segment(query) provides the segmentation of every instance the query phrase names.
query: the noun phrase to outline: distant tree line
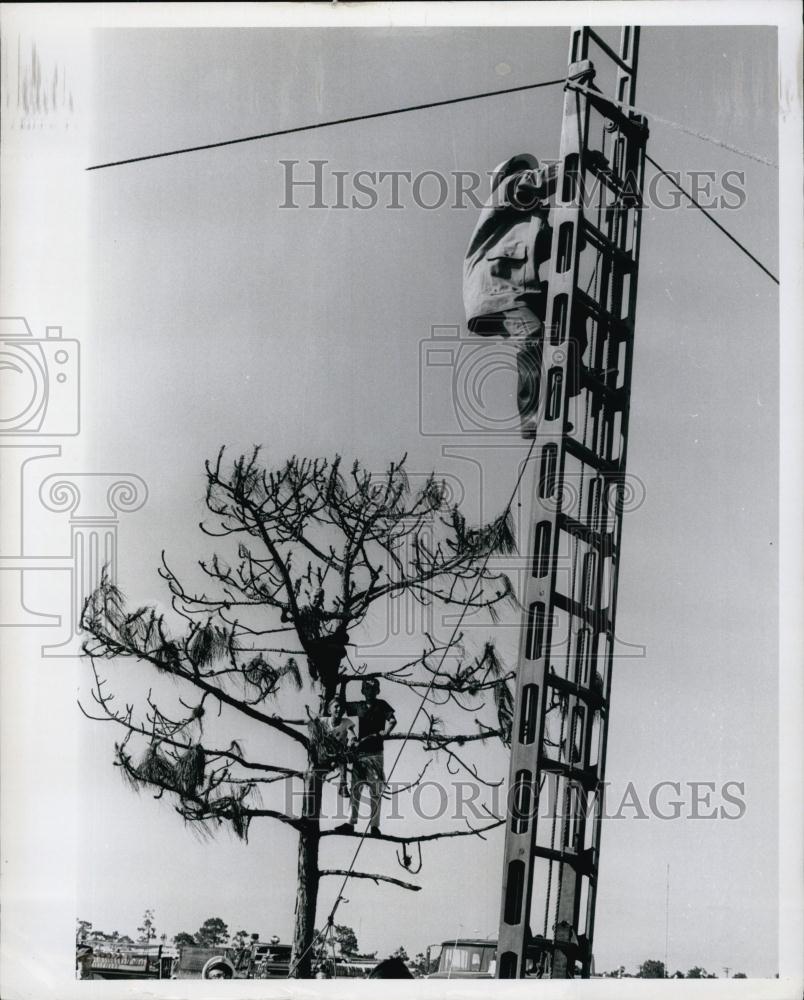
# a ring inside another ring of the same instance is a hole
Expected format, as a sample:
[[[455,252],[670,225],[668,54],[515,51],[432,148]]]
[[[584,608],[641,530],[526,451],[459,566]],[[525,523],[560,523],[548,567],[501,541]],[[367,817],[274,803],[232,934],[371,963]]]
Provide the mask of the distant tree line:
[[[195,933],[181,931],[171,939],[176,948],[188,946],[244,948],[251,942],[261,940],[260,934],[242,929],[230,934],[227,923],[221,917],[211,917],[206,919]],[[76,925],[76,942],[82,944],[106,945],[113,948],[156,942],[166,943],[167,935],[157,933],[153,908],[145,910],[136,940],[117,931],[105,932],[94,928],[91,922],[79,918]],[[679,970],[668,976],[664,961],[649,958],[640,964],[636,973],[627,972],[624,966],[602,973],[605,978],[686,979],[718,979],[717,974],[697,965],[691,968],[685,973]],[[333,932],[336,957],[342,961],[377,958],[377,952],[367,953],[361,952],[355,931],[347,925],[334,925]],[[438,959],[430,959],[421,951],[411,958],[403,945],[388,957],[401,959],[416,978],[425,977],[436,969]],[[314,963],[322,962],[328,955],[330,946],[322,941],[315,948]],[[737,979],[748,978],[744,972],[735,972],[730,978]]]
[[[116,930],[108,932],[96,929],[90,921],[78,919],[76,925],[76,940],[77,944],[103,945],[113,948],[138,944],[167,943],[167,934],[158,934],[155,923],[154,909],[146,909],[135,939]],[[176,947],[187,946],[224,947],[244,948],[250,940],[255,941],[261,939],[259,933],[251,933],[242,929],[230,934],[228,926],[219,916],[206,919],[195,933],[181,931],[170,940]]]
[[[76,944],[90,944],[96,954],[113,953],[133,946],[167,942],[167,934],[158,934],[155,923],[155,910],[147,909],[137,930],[137,938],[115,931],[107,932],[94,928],[92,922],[78,918],[76,924]],[[210,917],[193,933],[181,931],[170,940],[176,948],[191,947],[242,949],[263,939],[259,933],[239,930],[231,934],[227,924],[221,917]],[[354,928],[346,925],[333,925],[332,944],[327,939],[317,942],[313,950],[313,967],[328,969],[334,957],[338,962],[361,961],[378,961],[377,952],[361,952]],[[415,978],[423,978],[436,969],[438,962],[421,951],[411,958],[403,945],[387,957],[401,959]]]
[[[629,973],[625,971],[625,967],[621,966],[617,969],[602,973],[607,978],[635,978],[658,979],[670,978],[677,979],[718,979],[717,973],[709,972],[701,966],[695,966],[684,973],[680,970],[676,970],[672,975],[668,975],[664,961],[654,959],[650,959],[641,963],[636,973]],[[731,978],[740,979],[748,977],[742,972],[735,972]]]

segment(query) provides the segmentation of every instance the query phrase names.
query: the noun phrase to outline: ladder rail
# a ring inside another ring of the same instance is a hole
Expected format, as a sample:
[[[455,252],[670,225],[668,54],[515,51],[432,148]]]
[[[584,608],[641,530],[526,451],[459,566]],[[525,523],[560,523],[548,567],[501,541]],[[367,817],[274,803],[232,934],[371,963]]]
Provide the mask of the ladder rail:
[[[584,928],[588,947],[582,957],[582,976],[589,977],[591,970],[598,885],[597,870],[600,854],[604,806],[608,732],[610,717],[608,710],[599,716],[599,760],[598,765],[599,785],[595,795],[590,848],[594,862],[594,877],[590,878]],[[616,614],[623,521],[622,480],[614,487],[617,494],[614,526],[615,542],[612,550],[609,613],[612,633],[606,640],[605,684],[604,703],[608,708],[611,702]],[[639,44],[639,29],[625,26],[621,36],[621,62],[618,70],[616,92],[618,100],[634,104]],[[641,203],[630,207],[626,220],[634,227],[631,254],[633,265],[629,275],[627,321],[630,331],[634,331],[641,235]],[[622,407],[620,467],[623,475],[626,469],[634,340],[631,335],[625,339],[625,356],[623,360],[623,385],[626,389]],[[624,139],[626,146],[625,178],[636,169],[636,190],[640,195],[644,189],[645,146],[634,142],[632,133],[627,133]],[[626,250],[627,235],[619,224],[621,217],[614,211],[607,220],[608,236]],[[599,559],[598,594],[602,591],[604,583],[605,559]],[[581,821],[581,844],[585,843],[587,816],[586,810]],[[589,713],[587,724],[590,736],[594,717]],[[619,314],[622,318],[622,303],[618,302]],[[580,909],[580,899],[576,897],[576,906]],[[607,491],[605,504],[611,500]],[[638,122],[644,127],[644,119]]]
[[[544,742],[549,684],[545,683],[552,640],[553,609],[551,595],[555,594],[558,556],[560,498],[544,497],[543,483],[535,471],[532,493],[534,503],[529,534],[528,553],[532,554],[540,536],[537,525],[545,526],[541,538],[549,538],[550,553],[548,579],[531,574],[525,584],[525,626],[520,637],[519,665],[511,745],[510,787],[512,798],[506,829],[506,848],[498,946],[498,975],[502,978],[520,978],[524,972],[533,888],[533,854],[537,824],[532,805],[538,801],[540,786],[540,763],[538,752]],[[579,259],[579,237],[582,199],[580,157],[588,135],[589,111],[584,95],[567,90],[564,97],[564,114],[551,253],[551,273],[545,337],[542,372],[547,374],[543,402],[549,398],[551,382],[559,387],[563,404],[551,413],[546,410],[539,426],[540,449],[555,448],[557,453],[556,484],[564,481],[564,426],[566,406],[565,393],[569,335],[573,320],[571,308],[559,315],[558,302],[573,302]],[[536,741],[529,738],[534,727],[525,711],[538,713]],[[570,71],[581,67],[574,63]]]
[[[607,757],[607,738],[610,719],[607,711],[605,716],[601,715],[600,756],[600,776],[601,782],[597,814],[593,819],[593,849],[599,854],[602,831],[602,817],[605,798],[605,781]],[[635,322],[638,280],[638,265],[641,242],[641,229],[642,213],[640,205],[635,208],[633,215],[633,256],[637,264],[629,283],[628,319],[632,326]],[[619,484],[617,503],[619,510],[616,519],[614,549],[617,561],[617,570],[613,574],[611,584],[610,613],[612,622],[616,621],[616,615],[619,584],[619,557],[621,549],[623,521],[622,500],[622,484]],[[633,162],[628,166],[637,171],[637,190],[641,193],[644,189],[645,161],[645,146],[632,151]],[[630,399],[626,398],[623,409],[622,438],[622,468],[626,469],[628,437],[630,418]],[[594,890],[591,895],[587,917],[586,931],[588,940],[593,941],[597,899],[597,879],[595,879]],[[626,344],[626,355],[624,363],[624,384],[630,386],[633,366],[634,338],[629,338]],[[613,641],[608,651],[606,675],[605,705],[610,705],[614,655]],[[587,962],[584,966],[584,976],[590,975],[591,951]]]
[[[556,912],[553,940],[543,944],[552,953],[551,977],[573,976],[578,962],[583,976],[590,975],[596,901],[619,564],[641,220],[640,209],[647,130],[637,115],[627,115],[590,88],[595,69],[587,59],[591,41],[617,65],[617,99],[634,103],[640,29],[623,28],[619,57],[590,27],[571,30],[569,77],[589,80],[590,87],[566,87],[555,207],[542,368],[544,414],[540,422],[535,454],[528,545],[530,572],[525,581],[512,735],[497,971],[498,978],[521,978],[527,973],[536,858],[559,867],[555,898],[547,887],[546,907],[554,897]],[[615,136],[613,207],[606,202],[602,229],[588,225],[584,217],[584,182],[589,168],[586,163],[591,111],[601,112]],[[567,372],[572,340],[579,319],[595,324],[589,348],[601,378],[586,374],[581,380],[585,417],[582,441],[568,434]],[[537,842],[539,792],[551,775],[555,779],[556,807],[570,806],[552,827],[549,848]],[[557,611],[567,623],[566,678],[555,672],[550,662]],[[564,489],[567,457],[578,465],[580,487],[577,515],[565,508]],[[579,288],[580,255],[587,246],[595,256],[596,297]],[[568,539],[572,568],[566,594],[557,589],[560,540]],[[558,744],[548,738],[549,714],[558,703],[562,720]],[[598,487],[585,515],[580,502],[586,481]],[[548,449],[552,449],[552,492],[546,491],[543,472]],[[623,196],[629,169],[637,174],[636,195]],[[598,690],[598,664],[605,672]],[[591,414],[591,442],[586,435]]]

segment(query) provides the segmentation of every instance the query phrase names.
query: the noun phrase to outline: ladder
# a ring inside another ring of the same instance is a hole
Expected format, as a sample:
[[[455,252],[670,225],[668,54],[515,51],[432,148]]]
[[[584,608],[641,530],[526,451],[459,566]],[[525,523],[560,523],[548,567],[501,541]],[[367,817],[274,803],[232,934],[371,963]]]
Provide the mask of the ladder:
[[[618,52],[590,27],[572,28],[557,178],[537,437],[534,441],[528,552],[513,722],[497,968],[497,978],[549,977],[590,976],[598,874],[623,504],[645,153],[648,131],[645,119],[622,106],[634,104],[640,29],[623,27]],[[588,58],[593,45],[598,66]]]

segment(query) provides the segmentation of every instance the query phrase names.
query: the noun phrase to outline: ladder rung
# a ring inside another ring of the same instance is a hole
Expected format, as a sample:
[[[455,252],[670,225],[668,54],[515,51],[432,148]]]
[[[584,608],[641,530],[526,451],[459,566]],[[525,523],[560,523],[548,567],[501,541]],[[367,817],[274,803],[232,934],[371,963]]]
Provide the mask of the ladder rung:
[[[634,191],[628,188],[615,176],[609,171],[604,170],[592,164],[588,168],[608,189],[616,197],[616,204],[611,206],[602,206],[606,212],[613,211],[620,209],[637,208]]]
[[[633,193],[626,190],[621,180],[612,170],[602,168],[594,158],[590,156],[588,149],[586,153],[587,158],[584,162],[584,167],[597,177],[609,190],[617,196],[617,204],[606,207],[610,210],[629,207],[628,203],[622,200]]]
[[[585,95],[592,105],[603,115],[617,125],[620,130],[628,134],[630,141],[645,145],[649,134],[649,129],[642,118],[632,116],[609,99],[597,89],[570,80],[565,86],[569,89]]]
[[[582,386],[590,390],[593,394],[602,398],[616,409],[624,409],[626,404],[626,394],[622,388],[613,388],[608,386],[601,380],[589,374],[587,370],[581,370],[581,382]]]
[[[595,789],[600,782],[600,778],[596,767],[581,768],[555,760],[542,753],[540,760],[541,770],[559,774],[569,780],[579,783],[587,792]]]
[[[558,951],[568,953],[572,953],[580,961],[585,964],[591,961],[591,951],[589,945],[589,941],[586,935],[582,934],[577,936],[577,943],[556,941],[554,938],[541,938],[539,945],[540,949],[552,954]]]
[[[594,223],[590,222],[588,218],[584,216],[583,220],[584,224],[584,230],[587,237],[603,251],[609,255],[618,259],[624,271],[631,272],[635,266],[635,262],[633,258],[630,254],[619,247],[604,234]]]
[[[599,532],[562,512],[558,516],[557,522],[559,528],[595,546],[604,557],[610,555],[614,552],[614,532]]]
[[[600,303],[578,286],[575,287],[575,298],[588,313],[597,320],[605,319],[608,330],[617,335],[623,340],[628,339],[632,332],[631,324],[626,320],[616,317],[609,311],[603,308]]]
[[[570,436],[565,436],[564,444],[567,452],[584,463],[591,466],[605,476],[617,477],[620,473],[620,463],[603,458]]]
[[[585,962],[590,961],[592,957],[589,940],[587,936],[583,934],[578,934],[578,951],[582,961]]]
[[[605,707],[605,700],[603,696],[589,688],[584,687],[554,673],[548,673],[545,678],[545,682],[555,689],[565,694],[578,697],[588,703],[591,708],[603,710]]]
[[[624,61],[622,57],[617,54],[592,28],[588,28],[588,37],[594,40],[599,47],[624,71],[630,75],[634,73],[634,68]]]
[[[596,612],[584,607],[568,596],[558,591],[553,592],[553,602],[554,606],[570,614],[574,617],[584,620],[592,629],[594,633],[608,632],[611,627],[605,610]]]
[[[596,873],[596,868],[593,848],[588,848],[579,853],[568,851],[563,852],[556,849],[534,845],[533,850],[534,856],[543,858],[554,862],[570,864],[579,874],[583,874],[593,877]]]

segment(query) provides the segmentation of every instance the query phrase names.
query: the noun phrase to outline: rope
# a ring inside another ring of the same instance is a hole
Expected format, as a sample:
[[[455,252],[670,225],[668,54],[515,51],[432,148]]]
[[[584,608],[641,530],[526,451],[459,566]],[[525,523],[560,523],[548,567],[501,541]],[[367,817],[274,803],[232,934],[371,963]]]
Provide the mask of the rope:
[[[757,155],[703,133],[618,100],[606,96],[583,84],[568,80],[566,87],[577,92],[581,92],[589,96],[602,96],[607,101],[621,107],[653,119],[744,156],[778,169],[778,165],[769,159]],[[726,229],[687,191],[650,156],[646,152],[645,157],[659,173],[664,176],[732,242],[778,285],[780,280],[752,254],[749,250]]]
[[[326,933],[329,923],[327,923],[322,929],[316,932],[308,945],[301,954],[295,961],[291,967],[289,968],[287,978],[291,978],[293,974],[308,953],[322,937]]]
[[[336,978],[337,973],[336,971],[337,963],[335,947],[334,925],[331,921],[327,924],[329,931],[329,940],[331,953],[332,967],[332,977]]]
[[[352,116],[227,140],[203,144],[97,164],[84,169],[91,171],[206,150],[248,142],[311,131],[318,129],[380,118],[433,108],[453,105],[475,100],[521,92],[566,83],[565,78],[552,80],[443,100],[366,114]]]
[[[550,901],[551,897],[554,860],[549,860],[548,879],[545,900],[544,929],[543,936],[548,937]],[[554,804],[551,828],[550,844],[551,850],[555,850],[557,820],[559,807],[563,810],[563,804],[559,805],[558,796],[560,784],[560,778],[556,773],[556,796]],[[566,714],[562,712],[561,724],[559,738],[559,755],[563,754],[562,745],[564,741],[564,732],[566,720]],[[561,873],[562,869],[559,862],[558,887],[556,899],[556,921],[560,899],[561,881]],[[563,842],[561,851],[563,855]]]
[[[645,153],[646,158],[660,174],[664,176],[697,208],[733,243],[769,277],[779,286],[779,279],[766,267],[735,237],[727,230],[687,191],[649,155]]]
[[[631,111],[708,142],[778,170],[778,164],[769,158],[754,153],[703,132],[669,119],[606,95],[586,85],[568,81],[566,86],[571,89],[580,91],[590,96],[597,96],[602,97],[608,102],[616,105],[623,109]]]

